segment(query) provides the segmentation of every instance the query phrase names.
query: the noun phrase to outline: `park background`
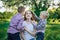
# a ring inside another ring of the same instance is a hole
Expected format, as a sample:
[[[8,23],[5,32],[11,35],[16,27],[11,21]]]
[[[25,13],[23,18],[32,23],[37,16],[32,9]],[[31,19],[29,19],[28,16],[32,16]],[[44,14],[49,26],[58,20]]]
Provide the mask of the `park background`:
[[[40,15],[38,14],[42,11],[48,11],[50,15],[48,19],[47,18],[47,22],[46,29],[45,36],[44,40],[60,40],[60,0],[0,0],[0,40],[7,40],[7,30],[9,26],[10,21],[12,17],[13,16],[17,13],[17,9],[19,6],[23,6],[26,7],[26,10],[30,9],[31,10],[38,16]]]

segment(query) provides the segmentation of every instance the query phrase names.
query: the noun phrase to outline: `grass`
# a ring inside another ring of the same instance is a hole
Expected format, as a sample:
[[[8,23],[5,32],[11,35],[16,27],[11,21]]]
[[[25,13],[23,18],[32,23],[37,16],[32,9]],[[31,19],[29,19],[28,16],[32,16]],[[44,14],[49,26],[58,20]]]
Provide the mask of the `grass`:
[[[48,40],[60,40],[60,25],[48,25],[46,29],[45,36],[45,38],[43,39]]]
[[[58,25],[54,24],[56,25],[52,24],[54,25],[48,24],[50,25],[47,25],[45,34],[45,38],[43,39],[48,40],[60,40],[60,25],[56,24]],[[9,23],[10,22],[5,21],[4,22],[0,22],[0,40],[6,40],[7,38],[7,30]]]
[[[5,40],[7,37],[7,30],[9,23],[10,22],[4,21],[5,22],[1,21],[0,24],[0,40]]]

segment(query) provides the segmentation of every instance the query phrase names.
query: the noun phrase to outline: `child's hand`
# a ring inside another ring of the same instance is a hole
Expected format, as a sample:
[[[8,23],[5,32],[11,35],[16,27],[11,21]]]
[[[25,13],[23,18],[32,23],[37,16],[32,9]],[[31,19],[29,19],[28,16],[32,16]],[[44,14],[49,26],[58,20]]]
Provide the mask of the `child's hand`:
[[[34,33],[31,34],[35,37],[37,35]]]
[[[32,21],[32,24],[37,25],[37,22],[36,21]]]

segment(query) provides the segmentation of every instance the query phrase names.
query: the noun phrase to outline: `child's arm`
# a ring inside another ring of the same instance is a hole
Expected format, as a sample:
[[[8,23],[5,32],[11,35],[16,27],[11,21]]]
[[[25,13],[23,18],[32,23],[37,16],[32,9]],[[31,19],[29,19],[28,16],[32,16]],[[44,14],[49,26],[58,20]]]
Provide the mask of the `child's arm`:
[[[36,32],[37,22],[36,21],[32,21],[32,24],[34,28],[35,32]]]
[[[38,25],[37,25],[36,29],[43,28],[45,27],[46,23],[44,20],[40,20],[40,24]]]
[[[41,19],[34,13],[33,12],[35,19],[35,20],[39,21]]]

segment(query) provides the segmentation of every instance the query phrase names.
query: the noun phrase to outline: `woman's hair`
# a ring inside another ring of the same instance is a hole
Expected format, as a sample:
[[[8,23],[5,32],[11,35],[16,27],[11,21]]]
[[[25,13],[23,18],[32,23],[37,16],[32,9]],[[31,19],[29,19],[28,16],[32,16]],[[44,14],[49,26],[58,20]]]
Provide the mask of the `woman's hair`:
[[[19,7],[18,8],[18,12],[21,13],[25,10],[25,7],[21,6]]]
[[[32,11],[28,10],[30,13],[31,11],[32,16],[31,20],[35,20],[34,15]],[[27,11],[26,11],[24,16],[24,20],[26,20],[26,15]]]

